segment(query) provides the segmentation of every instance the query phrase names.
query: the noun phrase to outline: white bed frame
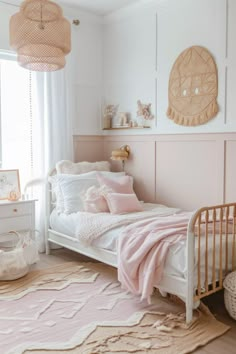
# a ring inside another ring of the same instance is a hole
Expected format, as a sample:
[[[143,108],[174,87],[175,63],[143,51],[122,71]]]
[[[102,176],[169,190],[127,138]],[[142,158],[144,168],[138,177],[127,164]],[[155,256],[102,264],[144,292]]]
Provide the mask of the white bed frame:
[[[199,304],[202,298],[222,289],[223,287],[223,277],[230,271],[236,269],[236,203],[201,208],[193,214],[188,224],[187,239],[187,279],[174,276],[164,275],[160,283],[156,286],[164,296],[168,293],[175,295],[183,299],[186,305],[186,322],[190,323],[193,315],[193,311]],[[52,207],[50,186],[47,183],[46,194],[47,204],[46,245],[46,253],[50,255],[50,243],[53,243],[112,266],[117,267],[117,255],[113,252],[93,247],[85,247],[74,238],[50,229],[49,224],[49,219]],[[200,252],[198,252],[197,261],[197,273],[198,277],[197,288],[195,290],[194,281],[195,245],[197,241],[199,249],[202,241],[205,245],[205,257],[204,261],[205,267],[205,281],[203,285],[201,282],[201,263],[202,261]],[[213,232],[212,236],[214,240],[214,250],[213,263],[209,264],[208,259],[208,245],[209,225],[213,226]],[[217,237],[220,237],[220,265],[219,276],[215,277],[216,270],[215,243]],[[223,266],[223,243],[226,246],[225,263]],[[233,246],[229,257],[228,243],[231,236],[231,243]],[[214,278],[209,279],[210,268]],[[231,231],[229,233],[229,227],[231,227]]]

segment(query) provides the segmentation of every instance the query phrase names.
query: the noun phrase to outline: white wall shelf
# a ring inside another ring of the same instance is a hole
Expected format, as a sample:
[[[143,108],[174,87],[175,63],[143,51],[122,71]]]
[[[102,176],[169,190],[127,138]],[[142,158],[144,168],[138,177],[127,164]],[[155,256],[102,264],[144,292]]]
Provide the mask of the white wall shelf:
[[[126,130],[141,129],[149,129],[152,127],[125,127],[123,128],[104,128],[101,130]]]

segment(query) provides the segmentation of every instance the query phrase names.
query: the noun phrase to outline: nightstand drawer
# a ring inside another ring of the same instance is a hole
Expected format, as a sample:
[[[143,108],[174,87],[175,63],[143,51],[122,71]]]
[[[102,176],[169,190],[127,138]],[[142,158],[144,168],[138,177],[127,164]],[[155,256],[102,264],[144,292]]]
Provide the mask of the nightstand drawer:
[[[21,203],[23,204],[18,203],[20,204],[16,204],[0,206],[0,223],[2,223],[2,218],[15,217],[17,217],[23,215],[31,214],[32,212],[31,203]]]
[[[1,220],[0,218],[0,233],[3,233],[8,232],[12,230],[22,230],[31,229],[32,227],[32,220],[31,215],[24,215],[26,216],[21,216],[13,218],[8,218]],[[1,238],[1,234],[0,236]]]

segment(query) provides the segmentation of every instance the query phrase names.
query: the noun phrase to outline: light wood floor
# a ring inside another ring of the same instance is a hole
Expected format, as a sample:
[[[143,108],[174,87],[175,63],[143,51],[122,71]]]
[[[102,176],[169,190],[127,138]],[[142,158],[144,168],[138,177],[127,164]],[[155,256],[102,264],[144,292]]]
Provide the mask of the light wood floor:
[[[220,292],[211,296],[210,296],[204,301],[216,318],[221,321],[230,326],[231,328],[227,333],[213,341],[207,345],[194,352],[197,354],[236,354],[236,323],[227,313],[224,306],[223,292]],[[65,262],[74,261],[87,262],[91,262],[95,261],[86,257],[65,249],[61,249],[57,250],[54,250],[50,256],[44,254],[40,255],[40,260],[37,264],[32,267],[35,269],[41,269],[45,268]]]

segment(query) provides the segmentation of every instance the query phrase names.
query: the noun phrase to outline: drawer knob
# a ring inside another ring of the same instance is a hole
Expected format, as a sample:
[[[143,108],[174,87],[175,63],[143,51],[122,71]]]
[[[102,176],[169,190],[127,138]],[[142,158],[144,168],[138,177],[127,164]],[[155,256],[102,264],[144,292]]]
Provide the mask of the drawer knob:
[[[14,210],[13,208],[13,212],[17,212],[19,210],[15,208]]]

